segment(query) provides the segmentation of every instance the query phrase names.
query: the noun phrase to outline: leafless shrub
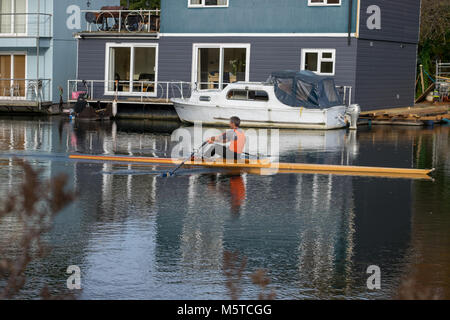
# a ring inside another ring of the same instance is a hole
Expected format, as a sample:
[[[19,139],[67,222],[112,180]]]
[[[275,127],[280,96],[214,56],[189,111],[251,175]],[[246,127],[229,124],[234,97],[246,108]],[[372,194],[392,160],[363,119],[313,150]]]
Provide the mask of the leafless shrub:
[[[414,266],[407,276],[402,279],[400,286],[397,293],[396,299],[401,300],[436,300],[445,299],[441,292],[440,288],[437,287],[430,284],[430,279],[429,272],[428,268],[418,266]]]
[[[241,279],[242,281],[244,271],[247,265],[247,258],[244,256],[240,256],[238,252],[233,252],[225,251],[223,258],[223,270],[226,277],[226,285],[229,291],[232,300],[237,300],[242,291],[241,286]]]
[[[5,256],[0,247],[0,280],[5,284],[3,288],[0,287],[0,299],[9,299],[18,294],[25,285],[26,281],[26,277],[25,273],[30,263],[36,259],[44,257],[50,250],[43,241],[43,235],[51,230],[54,218],[57,214],[74,200],[74,194],[65,190],[67,180],[67,176],[63,175],[56,176],[48,181],[42,182],[39,181],[39,171],[33,170],[31,166],[25,162],[21,161],[17,161],[23,169],[24,175],[24,180],[18,189],[13,192],[3,201],[3,208],[0,208],[0,221],[7,216],[13,216],[17,217],[20,224],[21,235],[18,242],[19,248],[17,255],[13,258],[1,258]],[[51,298],[48,288],[44,288],[41,293],[41,297],[45,299]],[[7,243],[14,243],[15,239],[10,235],[11,239],[7,239]]]
[[[448,40],[446,39],[450,29],[450,0],[422,0],[421,25],[421,31],[420,38],[422,43],[428,40],[441,42],[444,43]]]
[[[242,292],[241,285],[247,264],[247,257],[243,256],[236,252],[225,251],[223,257],[223,270],[226,277],[226,285],[229,291],[230,296],[232,300],[238,300]],[[271,281],[267,274],[267,271],[261,269],[250,275],[253,284],[257,285],[262,289],[258,297],[259,300],[271,300],[275,299],[275,294],[272,290],[270,293],[266,293],[267,288]]]
[[[250,276],[252,280],[253,284],[258,285],[261,289],[261,291],[258,297],[259,300],[274,300],[276,296],[274,291],[272,290],[268,293],[266,293],[267,288],[271,281],[267,274],[267,270],[260,269],[255,272]]]

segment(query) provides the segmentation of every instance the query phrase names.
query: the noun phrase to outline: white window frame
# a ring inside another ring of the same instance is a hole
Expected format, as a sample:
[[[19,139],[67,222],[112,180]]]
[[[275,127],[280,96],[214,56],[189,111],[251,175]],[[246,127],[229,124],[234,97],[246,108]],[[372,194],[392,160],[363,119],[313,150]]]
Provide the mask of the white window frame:
[[[19,36],[26,36],[28,33],[28,8],[28,0],[25,1],[25,5],[26,9],[25,12],[18,12],[25,14],[25,32],[23,33],[9,32],[11,33],[1,33],[0,31],[0,37]],[[11,15],[11,31],[15,31],[15,13],[14,4],[15,0],[11,0],[11,6],[12,10]]]
[[[317,53],[318,55],[318,63],[317,61],[318,70],[314,72],[319,75],[329,76],[333,76],[335,75],[336,65],[336,49],[302,49],[301,60],[301,70],[307,70],[305,69],[306,61],[306,54],[309,53]],[[322,73],[321,70],[321,63],[324,62],[333,62],[333,72],[331,73]],[[322,53],[332,53],[332,58],[322,58]]]
[[[308,6],[341,6],[342,1],[340,0],[339,1],[339,3],[328,3],[328,0],[322,0],[322,2],[320,3],[312,2],[312,0],[308,0]]]
[[[201,4],[191,4],[191,0],[187,0],[188,2],[188,8],[225,8],[229,7],[229,0],[226,0],[226,5],[207,5],[205,4],[205,0],[201,0]]]
[[[26,100],[26,99],[28,95],[28,83],[27,79],[28,65],[28,59],[27,52],[1,52],[0,55],[3,56],[11,56],[11,68],[10,75],[11,73],[10,79],[11,77],[10,86],[12,87],[14,83],[14,56],[17,55],[24,55],[25,57],[25,76],[24,80],[25,84],[25,92],[24,96],[18,96],[14,97],[10,95],[6,96],[3,95],[3,93],[0,93],[0,100]]]
[[[251,45],[243,43],[193,43],[193,50],[192,71],[191,69],[192,78],[191,76],[192,85],[196,86],[195,85],[198,81],[198,50],[202,48],[216,48],[220,49],[219,70],[219,89],[200,89],[200,86],[197,86],[197,90],[202,91],[215,90],[219,91],[223,89],[223,75],[224,53],[224,48],[246,48],[246,61],[245,82],[249,82],[250,68],[250,56]]]
[[[311,7],[337,7],[341,6],[342,2],[342,0],[339,0],[339,3],[328,3],[328,0],[322,0],[322,2],[312,2],[312,0],[308,0],[308,6]]]
[[[113,95],[126,96],[141,96],[156,97],[158,89],[158,76],[159,54],[159,44],[153,43],[106,43],[105,54],[105,77],[104,94],[109,96]],[[134,49],[137,48],[155,48],[155,87],[154,92],[132,92],[133,88],[134,78],[133,80],[134,70]],[[116,92],[109,90],[109,78],[110,48],[116,48],[119,47],[131,48],[130,59],[130,91],[127,92],[121,91]]]

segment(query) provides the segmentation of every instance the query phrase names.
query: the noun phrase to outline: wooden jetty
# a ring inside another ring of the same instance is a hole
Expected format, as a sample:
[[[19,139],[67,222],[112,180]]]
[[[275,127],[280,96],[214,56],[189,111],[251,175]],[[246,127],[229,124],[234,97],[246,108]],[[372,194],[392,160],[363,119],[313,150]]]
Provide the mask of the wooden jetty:
[[[445,121],[445,119],[450,119],[450,105],[441,103],[439,104],[425,104],[419,104],[412,107],[400,108],[377,110],[362,112],[360,116],[360,121],[369,121],[373,124],[392,125],[398,125],[421,126],[441,123]]]

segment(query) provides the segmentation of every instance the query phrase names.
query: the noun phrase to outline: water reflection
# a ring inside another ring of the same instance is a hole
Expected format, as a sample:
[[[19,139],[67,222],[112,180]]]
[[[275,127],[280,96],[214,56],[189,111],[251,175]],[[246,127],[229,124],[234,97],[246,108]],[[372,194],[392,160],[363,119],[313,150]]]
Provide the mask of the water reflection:
[[[48,258],[33,265],[33,271],[43,282],[52,280],[52,289],[57,292],[65,280],[64,268],[72,263],[82,266],[84,281],[83,298],[225,298],[227,293],[221,268],[224,251],[239,251],[249,258],[247,273],[262,268],[269,270],[277,296],[283,298],[388,298],[396,294],[401,278],[414,263],[413,257],[420,255],[427,266],[435,270],[425,274],[448,294],[449,283],[443,280],[449,267],[447,233],[450,221],[446,199],[450,194],[449,127],[439,127],[435,129],[378,127],[364,128],[352,133],[342,130],[323,132],[280,130],[280,156],[281,161],[409,167],[436,167],[439,173],[436,182],[382,179],[310,174],[287,174],[260,176],[247,173],[204,170],[182,170],[177,178],[163,179],[150,172],[169,169],[163,166],[158,167],[67,161],[66,155],[71,152],[144,156],[169,156],[176,144],[171,138],[173,131],[194,129],[178,128],[178,124],[145,122],[69,123],[56,118],[41,120],[13,120],[0,118],[0,194],[5,195],[21,182],[20,168],[12,161],[13,156],[23,157],[42,170],[42,179],[63,172],[70,176],[73,188],[78,190],[79,197],[76,203],[57,218],[55,227],[48,237],[54,249]],[[384,273],[382,291],[371,292],[366,289],[366,268],[371,264],[379,265]],[[0,246],[7,246],[7,239],[17,231],[13,219],[0,223]],[[256,298],[256,289],[247,280],[243,294],[243,298]],[[36,283],[28,285],[26,295],[33,296]]]

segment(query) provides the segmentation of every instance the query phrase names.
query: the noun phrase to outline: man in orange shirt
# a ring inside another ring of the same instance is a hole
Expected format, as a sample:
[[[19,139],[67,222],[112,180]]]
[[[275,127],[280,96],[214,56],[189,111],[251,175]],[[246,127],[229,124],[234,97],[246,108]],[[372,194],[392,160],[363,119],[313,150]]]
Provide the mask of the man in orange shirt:
[[[206,157],[212,157],[217,154],[225,159],[234,161],[240,159],[244,150],[246,142],[246,137],[244,132],[239,128],[241,120],[237,117],[232,117],[230,120],[230,126],[231,130],[228,131],[222,135],[216,137],[212,137],[208,140],[209,144],[213,144],[216,142],[222,142],[224,143],[231,142],[229,147],[219,145],[215,145],[210,148],[205,154]]]

